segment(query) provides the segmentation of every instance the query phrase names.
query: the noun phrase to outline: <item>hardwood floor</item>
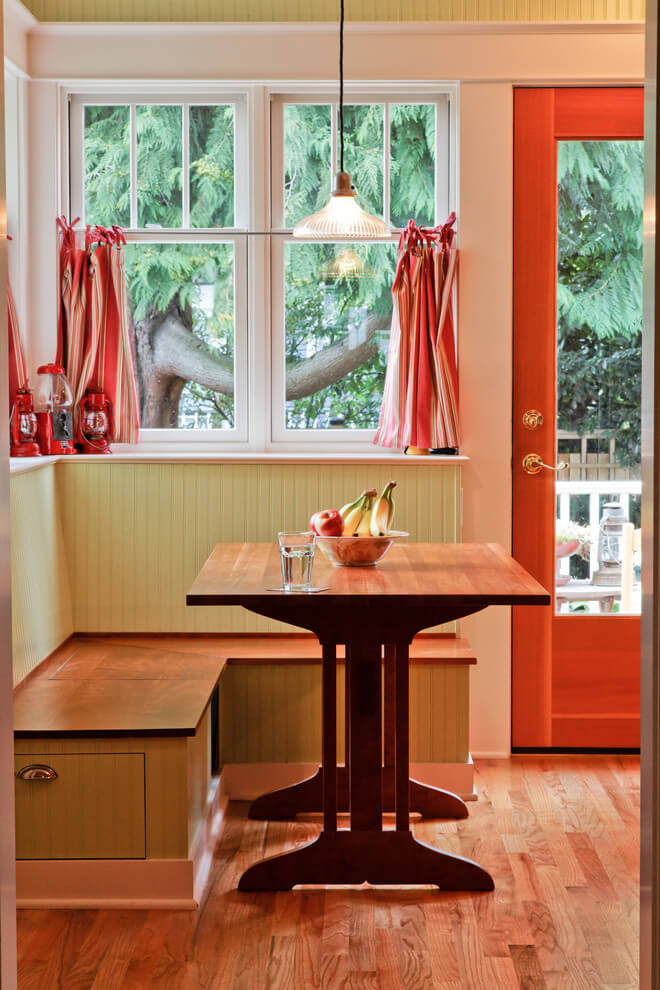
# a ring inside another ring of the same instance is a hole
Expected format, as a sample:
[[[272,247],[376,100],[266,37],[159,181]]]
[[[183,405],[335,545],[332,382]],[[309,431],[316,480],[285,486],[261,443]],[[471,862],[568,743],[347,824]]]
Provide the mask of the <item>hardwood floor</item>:
[[[425,888],[309,888],[274,894],[239,893],[235,887],[240,873],[255,860],[312,838],[319,830],[314,820],[283,824],[247,821],[245,804],[231,804],[218,847],[206,897],[200,912],[128,911],[19,911],[19,990],[142,990],[154,987],[175,990],[307,990],[313,988],[364,988],[370,990],[497,990],[501,988],[583,990],[637,988],[639,817],[639,759],[632,757],[526,757],[477,762],[479,801],[470,805],[470,818],[456,822],[427,822],[414,827],[419,839],[477,860],[493,874],[497,889],[489,894],[451,894]]]

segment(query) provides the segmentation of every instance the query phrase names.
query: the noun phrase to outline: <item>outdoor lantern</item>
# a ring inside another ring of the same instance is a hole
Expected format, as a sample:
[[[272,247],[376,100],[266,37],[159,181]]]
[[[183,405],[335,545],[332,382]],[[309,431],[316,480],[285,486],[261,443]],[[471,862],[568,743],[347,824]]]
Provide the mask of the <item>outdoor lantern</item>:
[[[604,503],[599,527],[598,544],[598,569],[593,575],[593,584],[604,586],[617,586],[621,584],[622,574],[622,542],[624,526],[628,521],[625,511],[621,503],[617,501]]]
[[[319,211],[301,220],[293,229],[293,237],[327,240],[391,238],[391,231],[387,223],[381,218],[366,213],[357,203],[355,197],[355,190],[351,183],[350,175],[344,171],[343,74],[344,0],[340,0],[339,96],[339,116],[340,166],[339,171],[335,173],[333,188],[329,202]]]

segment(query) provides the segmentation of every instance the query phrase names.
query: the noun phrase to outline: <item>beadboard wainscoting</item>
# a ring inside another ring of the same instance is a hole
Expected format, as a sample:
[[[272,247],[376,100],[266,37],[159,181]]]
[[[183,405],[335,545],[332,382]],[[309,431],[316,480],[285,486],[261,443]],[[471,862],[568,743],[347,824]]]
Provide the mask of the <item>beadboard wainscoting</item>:
[[[12,477],[12,549],[15,677],[18,682],[71,633],[186,632],[190,633],[286,631],[293,628],[249,613],[241,608],[192,608],[185,605],[185,594],[216,542],[272,541],[278,528],[306,528],[310,515],[320,507],[340,506],[367,486],[381,489],[391,477],[397,478],[395,523],[410,532],[410,540],[455,542],[460,533],[460,465],[399,461],[393,465],[378,463],[184,463],[124,462],[103,457],[93,463],[64,459]]]
[[[68,564],[69,540],[65,538],[62,523],[56,464],[46,464],[38,469],[11,477],[11,566],[13,659],[14,683],[19,682],[74,631]]]
[[[132,462],[102,458],[92,463],[66,459],[12,476],[12,588],[14,608],[14,675],[18,683],[72,633],[235,633],[276,632],[294,629],[237,608],[190,608],[185,605],[186,592],[217,541],[272,541],[278,528],[305,528],[311,514],[320,507],[340,506],[367,487],[381,488],[396,477],[396,524],[410,532],[410,540],[456,542],[460,533],[460,465],[400,461],[392,465],[377,463],[218,463]],[[259,767],[282,773],[319,762],[321,753],[321,664],[285,658],[264,664],[229,664],[220,689],[221,760],[229,770],[226,785],[242,795]],[[411,667],[411,759],[431,776],[429,783],[457,787],[466,798],[472,794],[472,766],[469,753],[469,667],[425,660]],[[338,667],[339,760],[343,760],[343,667]],[[454,623],[438,629],[455,632]]]
[[[229,664],[223,676],[220,695],[221,750],[223,763],[321,763],[321,665],[292,661],[288,663]],[[465,665],[425,662],[411,665],[410,690],[411,761],[422,763],[436,762],[466,764],[469,760],[469,667]],[[339,763],[344,762],[344,665],[339,663],[337,673],[337,750]]]
[[[392,475],[397,479],[395,524],[409,531],[411,540],[455,542],[459,534],[459,467],[367,464],[242,464],[108,463],[105,459],[99,463],[59,464],[62,514],[69,556],[74,622],[76,632],[254,632],[289,631],[294,628],[251,614],[240,608],[185,607],[186,593],[216,542],[274,541],[278,529],[306,529],[311,514],[319,508],[341,506],[367,487],[382,489]]]

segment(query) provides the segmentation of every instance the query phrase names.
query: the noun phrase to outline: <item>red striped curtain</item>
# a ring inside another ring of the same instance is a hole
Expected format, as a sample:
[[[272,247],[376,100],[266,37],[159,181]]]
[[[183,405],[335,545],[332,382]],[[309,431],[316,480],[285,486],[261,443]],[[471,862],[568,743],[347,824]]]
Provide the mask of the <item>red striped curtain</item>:
[[[457,251],[454,244],[456,214],[452,213],[445,224],[434,229],[418,228],[412,220],[400,237],[397,268],[393,288],[393,313],[385,383],[378,430],[374,442],[383,447],[415,447],[427,449],[459,446],[458,397],[458,381],[453,318],[453,289],[457,264]]]
[[[10,417],[15,403],[17,390],[27,386],[27,375],[25,358],[15,304],[11,287],[8,280],[7,284],[8,306],[8,325],[9,347],[8,357],[9,375],[9,411]]]
[[[126,241],[120,228],[87,227],[84,246],[78,246],[74,228],[62,216],[57,222],[60,229],[60,278],[61,302],[58,332],[58,362],[65,367],[74,395],[74,407],[78,409],[87,389],[91,386],[101,389],[111,401],[115,426],[114,442],[137,443],[139,428],[139,410],[125,280],[123,247]]]

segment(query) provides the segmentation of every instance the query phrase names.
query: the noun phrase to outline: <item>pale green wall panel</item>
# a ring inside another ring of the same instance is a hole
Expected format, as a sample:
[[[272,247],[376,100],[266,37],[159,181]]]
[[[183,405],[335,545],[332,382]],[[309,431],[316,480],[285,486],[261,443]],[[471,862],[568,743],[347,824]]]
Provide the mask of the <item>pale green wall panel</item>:
[[[338,0],[317,0],[312,4],[296,0],[252,0],[248,3],[241,3],[237,0],[27,0],[28,7],[40,21],[90,21],[259,22],[336,21],[338,16]],[[644,18],[643,0],[620,0],[615,4],[592,3],[584,0],[422,0],[414,4],[400,0],[351,0],[347,10],[347,20],[368,22],[377,21],[453,21],[460,22],[519,21],[590,21],[604,19],[618,21]]]
[[[186,608],[184,596],[213,546],[220,541],[272,541],[280,527],[306,528],[311,513],[322,507],[339,507],[366,487],[382,488],[392,474],[397,480],[395,525],[409,530],[412,540],[454,542],[459,538],[460,467],[449,465],[397,464],[394,473],[388,465],[209,464],[130,464],[105,462],[60,465],[61,502],[65,535],[70,554],[74,625],[77,632],[158,632],[269,631],[288,627],[237,608]]]
[[[223,675],[220,690],[221,759],[223,763],[287,762],[296,763],[321,762],[321,664],[294,663],[230,664]],[[418,762],[466,762],[469,757],[469,666],[424,663],[411,665],[410,692],[410,724],[411,760]],[[337,740],[338,762],[344,762],[344,666],[339,665],[337,679]]]
[[[14,683],[18,683],[40,662],[73,632],[72,606],[65,543],[58,505],[55,465],[11,477],[11,546],[12,622]]]

